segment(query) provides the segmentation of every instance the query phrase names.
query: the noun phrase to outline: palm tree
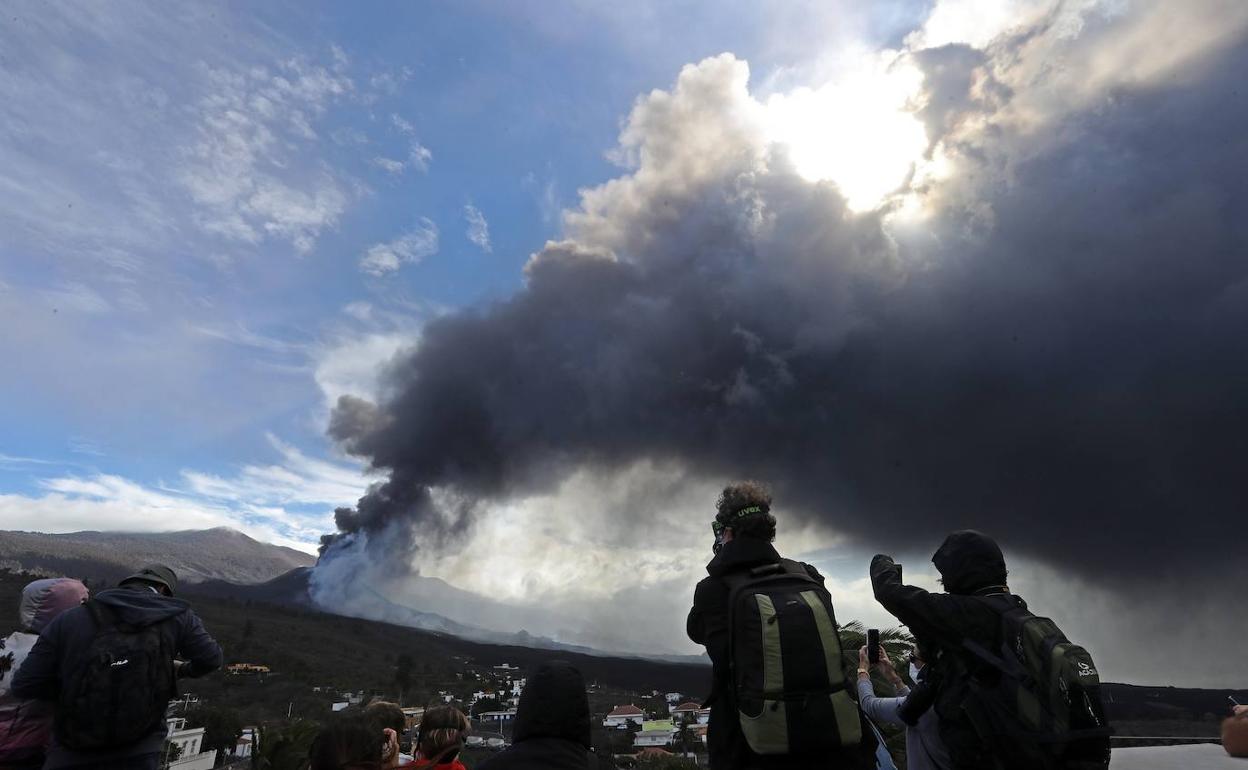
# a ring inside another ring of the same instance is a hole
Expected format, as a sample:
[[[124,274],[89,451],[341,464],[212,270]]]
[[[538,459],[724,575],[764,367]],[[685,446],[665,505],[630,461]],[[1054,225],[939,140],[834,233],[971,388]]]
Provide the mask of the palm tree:
[[[904,658],[913,649],[915,642],[913,636],[901,626],[893,628],[880,629],[880,642],[898,673],[905,671]],[[853,620],[839,626],[839,630],[845,667],[851,672],[856,671],[859,660],[859,651],[866,643],[867,635],[865,626],[859,621]]]

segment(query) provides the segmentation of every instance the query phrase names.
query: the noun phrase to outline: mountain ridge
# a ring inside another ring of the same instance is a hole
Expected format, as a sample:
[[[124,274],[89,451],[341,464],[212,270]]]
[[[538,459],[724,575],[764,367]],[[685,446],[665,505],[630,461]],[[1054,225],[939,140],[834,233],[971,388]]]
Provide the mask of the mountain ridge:
[[[246,584],[270,580],[298,567],[309,567],[316,561],[313,556],[292,548],[262,542],[228,526],[201,530],[190,529],[156,533],[92,530],[63,533],[47,533],[18,530],[0,530],[0,564],[28,571],[76,575],[105,582],[113,582],[146,563],[158,562],[169,565],[182,580],[191,583],[217,579]]]

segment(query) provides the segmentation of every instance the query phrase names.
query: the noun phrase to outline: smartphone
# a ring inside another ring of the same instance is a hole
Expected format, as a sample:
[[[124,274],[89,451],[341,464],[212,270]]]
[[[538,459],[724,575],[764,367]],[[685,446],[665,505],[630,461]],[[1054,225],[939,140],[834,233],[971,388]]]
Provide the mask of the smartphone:
[[[880,638],[878,629],[869,629],[867,634],[868,659],[870,664],[874,665],[879,662],[879,652]]]

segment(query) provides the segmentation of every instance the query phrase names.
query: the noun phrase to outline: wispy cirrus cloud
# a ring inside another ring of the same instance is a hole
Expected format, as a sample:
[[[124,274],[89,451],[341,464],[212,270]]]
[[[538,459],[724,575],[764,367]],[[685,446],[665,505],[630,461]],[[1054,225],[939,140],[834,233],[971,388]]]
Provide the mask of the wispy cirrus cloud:
[[[464,207],[464,214],[467,225],[466,238],[486,253],[490,253],[492,248],[488,221],[483,214],[476,206],[469,202]]]
[[[369,248],[360,260],[359,264],[362,271],[373,276],[383,276],[396,271],[404,264],[414,264],[437,252],[439,243],[439,232],[437,226],[430,219],[422,217],[414,227],[391,241],[376,244]]]
[[[178,177],[198,207],[195,219],[206,231],[253,245],[271,237],[286,240],[300,252],[309,252],[322,230],[335,224],[345,209],[350,193],[325,165],[302,166],[294,163],[304,146],[319,139],[313,124],[334,101],[345,97],[355,88],[351,79],[328,68],[294,59],[271,68],[256,67],[243,71],[220,68],[208,70],[209,91],[197,103],[197,140],[185,152],[187,160]]]

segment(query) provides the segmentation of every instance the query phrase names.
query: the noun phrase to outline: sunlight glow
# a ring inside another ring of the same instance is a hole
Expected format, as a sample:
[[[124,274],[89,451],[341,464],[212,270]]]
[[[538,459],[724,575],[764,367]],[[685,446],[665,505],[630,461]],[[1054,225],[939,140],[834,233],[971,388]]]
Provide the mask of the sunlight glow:
[[[874,210],[905,183],[927,147],[926,131],[913,111],[923,83],[922,73],[911,63],[890,52],[882,56],[865,60],[862,68],[816,89],[802,88],[769,98],[765,106],[765,120],[769,138],[784,146],[797,172],[809,182],[830,180],[843,192],[852,211]]]

